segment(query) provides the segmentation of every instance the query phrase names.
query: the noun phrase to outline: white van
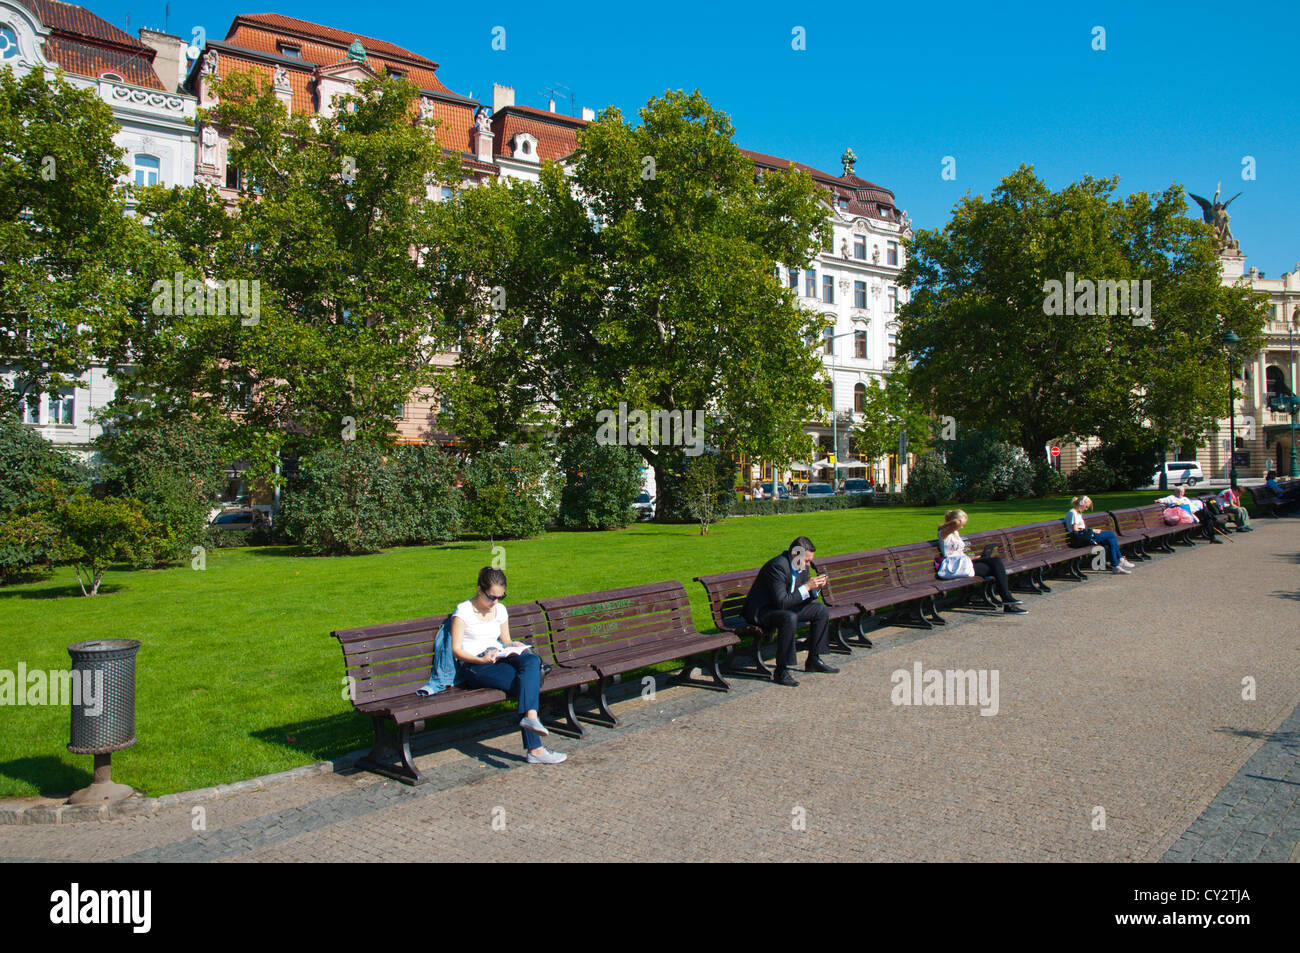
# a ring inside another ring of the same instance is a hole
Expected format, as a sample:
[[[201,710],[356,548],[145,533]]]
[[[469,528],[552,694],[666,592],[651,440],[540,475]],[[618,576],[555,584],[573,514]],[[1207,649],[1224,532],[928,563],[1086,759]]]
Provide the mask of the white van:
[[[1171,461],[1164,464],[1164,472],[1166,476],[1166,486],[1171,487],[1182,484],[1189,486],[1194,486],[1205,479],[1199,461]],[[1156,486],[1160,484],[1161,471],[1157,470],[1152,478],[1152,484]]]

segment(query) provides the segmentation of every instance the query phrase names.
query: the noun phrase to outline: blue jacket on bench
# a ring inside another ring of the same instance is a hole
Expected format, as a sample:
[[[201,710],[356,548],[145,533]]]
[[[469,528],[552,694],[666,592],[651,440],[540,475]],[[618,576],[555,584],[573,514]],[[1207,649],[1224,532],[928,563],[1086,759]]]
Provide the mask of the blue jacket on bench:
[[[456,684],[459,671],[452,652],[451,639],[451,617],[449,616],[440,628],[435,641],[432,672],[428,682],[417,690],[418,695],[431,695],[436,694]]]

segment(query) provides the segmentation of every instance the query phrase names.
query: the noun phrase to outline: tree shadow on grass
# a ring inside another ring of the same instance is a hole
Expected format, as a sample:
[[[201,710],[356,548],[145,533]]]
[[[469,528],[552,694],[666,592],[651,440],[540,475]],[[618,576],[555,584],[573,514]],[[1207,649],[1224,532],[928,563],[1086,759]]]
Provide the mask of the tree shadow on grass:
[[[51,585],[40,588],[18,590],[0,589],[0,598],[43,599],[84,598],[79,585]],[[111,595],[130,588],[122,585],[101,584],[97,595]]]
[[[89,771],[72,765],[54,756],[44,755],[14,759],[0,764],[0,776],[29,784],[35,787],[42,797],[65,797],[89,785],[93,778]]]
[[[369,747],[372,736],[369,720],[359,714],[348,712],[320,718],[282,724],[250,732],[250,736],[271,745],[308,756],[317,761],[334,759],[355,750]]]

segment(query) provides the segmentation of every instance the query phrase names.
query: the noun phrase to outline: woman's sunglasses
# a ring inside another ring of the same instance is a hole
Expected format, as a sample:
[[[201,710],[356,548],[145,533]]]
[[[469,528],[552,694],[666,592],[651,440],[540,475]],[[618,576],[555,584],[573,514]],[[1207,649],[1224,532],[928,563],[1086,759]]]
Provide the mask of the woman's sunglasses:
[[[481,589],[480,588],[480,593],[491,602],[496,602],[506,597],[504,593],[500,596],[491,595]]]

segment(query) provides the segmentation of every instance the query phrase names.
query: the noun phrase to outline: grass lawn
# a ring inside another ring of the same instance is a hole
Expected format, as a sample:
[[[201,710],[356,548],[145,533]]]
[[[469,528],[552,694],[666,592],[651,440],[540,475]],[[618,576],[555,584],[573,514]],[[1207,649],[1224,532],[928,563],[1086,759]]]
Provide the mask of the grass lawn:
[[[401,548],[369,556],[338,558],[303,557],[291,546],[209,552],[203,572],[184,565],[164,570],[108,572],[98,597],[81,598],[71,569],[61,569],[45,581],[0,589],[0,669],[53,670],[70,666],[66,645],[91,638],[138,638],[136,747],[114,754],[114,778],[154,796],[252,777],[338,756],[369,744],[370,721],[353,712],[344,694],[342,654],[331,630],[447,613],[473,593],[477,571],[491,558],[487,542],[461,542],[442,546]],[[617,532],[555,532],[531,540],[505,541],[509,604],[676,578],[687,587],[697,628],[713,631],[703,592],[693,576],[759,566],[801,533],[813,539],[821,556],[932,539],[944,509],[895,506],[788,515],[734,518],[713,526],[708,537],[698,536],[698,526],[638,524]],[[68,754],[69,714],[66,706],[0,707],[0,797],[63,796],[90,783],[91,757]],[[967,505],[970,533],[1064,516],[1068,497]],[[1150,490],[1095,496],[1097,511],[1150,503],[1158,493]]]

